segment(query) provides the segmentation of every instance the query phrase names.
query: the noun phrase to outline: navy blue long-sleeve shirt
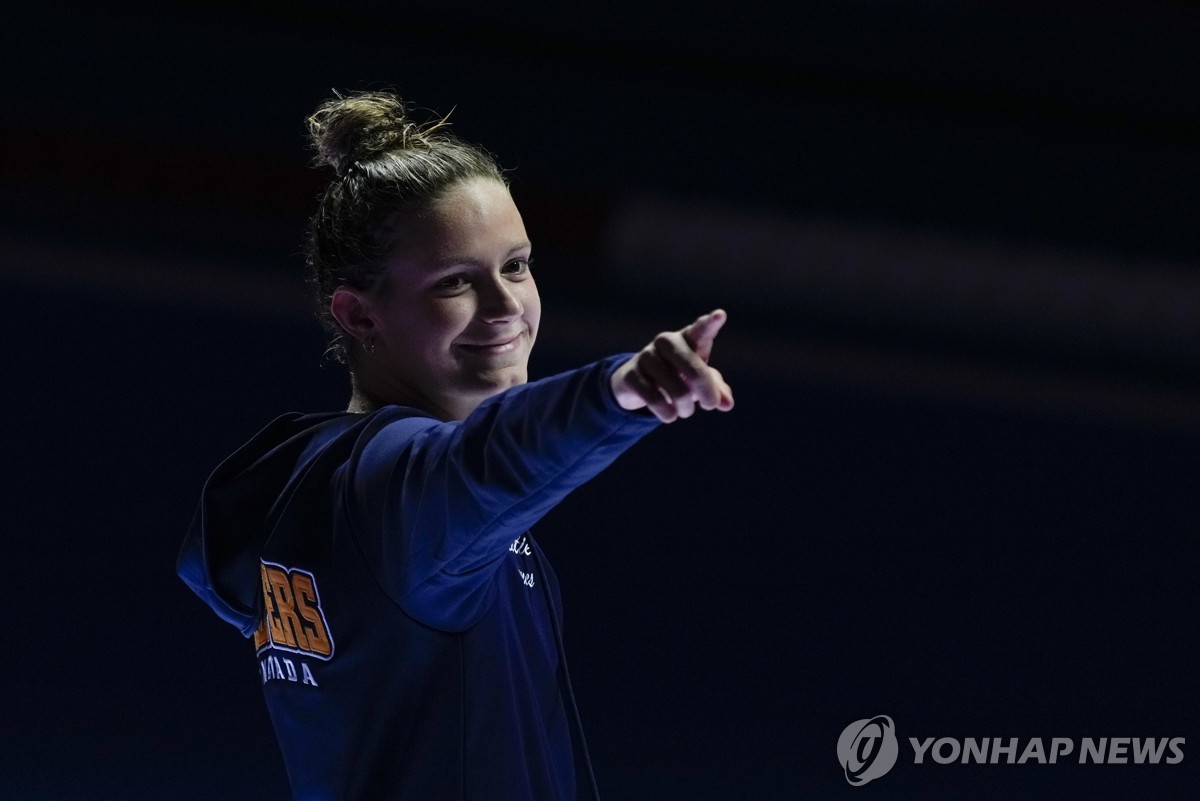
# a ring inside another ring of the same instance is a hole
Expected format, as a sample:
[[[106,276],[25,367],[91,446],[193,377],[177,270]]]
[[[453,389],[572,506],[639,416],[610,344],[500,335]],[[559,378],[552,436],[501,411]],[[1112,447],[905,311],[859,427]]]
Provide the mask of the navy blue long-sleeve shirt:
[[[558,582],[527,529],[574,488],[592,477],[657,424],[653,417],[617,407],[609,385],[612,372],[626,357],[615,357],[581,369],[507,390],[484,403],[462,422],[441,422],[413,408],[389,406],[369,414],[284,415],[218,467],[210,478],[179,558],[179,574],[218,614],[253,639],[266,697],[296,799],[545,800],[591,798],[594,790],[562,653]]]

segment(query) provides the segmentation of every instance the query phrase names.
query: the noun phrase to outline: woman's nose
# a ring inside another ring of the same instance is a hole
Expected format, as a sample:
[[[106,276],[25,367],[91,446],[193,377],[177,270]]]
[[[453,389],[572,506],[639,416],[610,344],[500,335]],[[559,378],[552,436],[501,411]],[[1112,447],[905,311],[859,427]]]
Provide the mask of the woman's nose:
[[[523,312],[523,305],[514,286],[502,279],[489,282],[486,288],[480,292],[480,315],[489,322],[504,322],[520,316]]]

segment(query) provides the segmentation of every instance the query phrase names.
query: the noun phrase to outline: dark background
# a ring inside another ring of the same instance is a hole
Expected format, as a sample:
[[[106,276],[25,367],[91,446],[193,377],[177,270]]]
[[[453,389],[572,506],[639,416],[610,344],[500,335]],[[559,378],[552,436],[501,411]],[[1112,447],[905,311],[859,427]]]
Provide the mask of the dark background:
[[[173,577],[174,556],[204,479],[216,463],[280,411],[340,409],[349,394],[341,368],[321,365],[322,337],[307,311],[298,241],[326,175],[307,169],[301,121],[331,90],[392,86],[500,157],[533,238],[545,313],[534,369],[540,375],[642,343],[719,304],[731,313],[714,358],[737,391],[737,410],[663,428],[562,504],[535,530],[563,581],[572,672],[605,798],[1193,798],[1196,782],[1197,475],[1200,471],[1200,236],[1200,100],[1194,58],[1200,14],[1187,3],[824,2],[795,6],[608,3],[588,13],[551,8],[302,1],[287,3],[47,3],[8,14],[0,39],[5,90],[0,126],[0,277],[8,431],[1,597],[10,622],[4,659],[0,794],[4,799],[287,798],[287,786],[248,646]],[[912,765],[909,737],[1187,737],[1180,765]],[[857,790],[843,779],[834,746],[846,724],[883,713],[897,721],[901,759],[889,776]]]

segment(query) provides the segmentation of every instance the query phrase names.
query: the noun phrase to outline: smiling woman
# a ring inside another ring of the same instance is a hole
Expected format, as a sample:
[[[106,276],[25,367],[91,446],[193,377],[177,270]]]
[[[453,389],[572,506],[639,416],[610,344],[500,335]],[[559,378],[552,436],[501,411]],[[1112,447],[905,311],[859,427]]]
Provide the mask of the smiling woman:
[[[540,299],[529,268],[530,246],[522,219],[505,185],[492,178],[468,178],[450,188],[420,217],[406,215],[392,221],[397,246],[385,261],[384,290],[379,296],[348,286],[338,287],[331,297],[331,311],[339,326],[358,342],[367,344],[365,357],[355,359],[355,396],[350,409],[365,412],[391,401],[430,410],[445,420],[461,420],[485,398],[527,380],[526,366],[540,320]]]
[[[726,315],[716,310],[680,330],[662,333],[637,353],[618,356],[529,384],[526,364],[538,334],[541,304],[530,266],[532,244],[500,171],[488,154],[449,135],[444,120],[423,126],[410,122],[398,97],[376,93],[331,99],[309,119],[320,158],[336,172],[309,227],[308,259],[332,353],[349,367],[353,390],[346,412],[281,416],[215,470],[208,482],[179,559],[179,574],[219,615],[253,640],[261,681],[297,799],[572,799],[598,796],[562,650],[558,581],[528,528],[572,490],[595,475],[659,423],[733,406],[732,391],[707,360]]]

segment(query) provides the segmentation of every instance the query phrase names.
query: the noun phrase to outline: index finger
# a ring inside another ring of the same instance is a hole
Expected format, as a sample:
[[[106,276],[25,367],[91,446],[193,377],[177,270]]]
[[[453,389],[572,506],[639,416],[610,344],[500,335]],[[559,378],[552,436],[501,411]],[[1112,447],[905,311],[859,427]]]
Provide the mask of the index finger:
[[[717,309],[712,312],[703,315],[682,330],[682,334],[689,345],[706,363],[709,359],[715,337],[727,319],[726,312],[722,309]]]

